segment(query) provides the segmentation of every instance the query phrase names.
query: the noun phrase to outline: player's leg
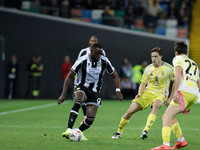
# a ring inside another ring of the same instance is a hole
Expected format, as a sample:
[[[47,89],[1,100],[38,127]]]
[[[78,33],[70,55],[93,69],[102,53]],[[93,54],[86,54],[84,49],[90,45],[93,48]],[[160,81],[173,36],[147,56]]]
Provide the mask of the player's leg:
[[[64,138],[65,137],[68,138],[69,133],[73,126],[78,115],[78,113],[83,101],[85,100],[85,93],[84,95],[83,91],[78,91],[76,92],[75,93],[75,102],[70,112],[70,114],[68,122],[68,127],[66,131],[62,134]]]
[[[172,102],[172,104],[180,107],[182,111],[183,114],[188,114],[190,109],[193,105],[195,105],[198,100],[198,97],[196,95],[184,92],[179,92],[179,96],[180,102],[174,103],[176,102]],[[175,146],[174,145],[173,149],[179,149],[179,148],[187,146],[188,144],[184,138],[181,128],[176,118],[174,118],[172,122],[172,130],[176,136],[177,138],[177,140]],[[186,107],[183,107],[183,103],[184,105]]]
[[[144,139],[148,137],[148,131],[149,131],[151,127],[154,123],[157,117],[158,110],[162,107],[163,102],[160,100],[159,99],[155,100],[152,104],[152,110],[147,119],[146,125],[145,126],[143,130],[141,135],[139,136],[143,139]]]
[[[142,109],[141,105],[136,102],[132,102],[130,106],[126,113],[123,115],[120,121],[118,128],[117,133],[116,133],[111,137],[114,139],[120,138],[125,127],[129,122],[130,119],[133,114],[140,110],[142,110]]]
[[[98,106],[94,105],[87,105],[86,107],[87,117],[84,121],[83,124],[78,128],[82,131],[83,131],[89,128],[93,123],[98,109]]]
[[[84,117],[81,123],[79,124],[83,124],[84,120],[87,118],[86,113],[86,107],[84,103],[82,105],[82,110]]]
[[[176,116],[176,115],[180,113],[181,111],[180,107],[173,105],[170,104],[168,108],[166,110],[162,118],[163,122],[162,133],[163,144],[162,145],[155,148],[150,149],[152,150],[156,150],[167,149],[171,149],[170,142],[170,138],[172,127],[172,121]]]
[[[96,114],[98,109],[98,106],[94,105],[87,105],[86,108],[86,113],[87,111],[86,115],[87,117],[83,122],[79,128],[82,132],[89,128],[93,123],[95,119]],[[87,139],[83,134],[82,139],[83,140],[87,140]]]
[[[172,130],[175,135],[177,138],[177,140],[175,146],[171,149],[179,149],[179,148],[187,146],[188,144],[184,138],[181,128],[177,119],[175,117],[172,121]]]

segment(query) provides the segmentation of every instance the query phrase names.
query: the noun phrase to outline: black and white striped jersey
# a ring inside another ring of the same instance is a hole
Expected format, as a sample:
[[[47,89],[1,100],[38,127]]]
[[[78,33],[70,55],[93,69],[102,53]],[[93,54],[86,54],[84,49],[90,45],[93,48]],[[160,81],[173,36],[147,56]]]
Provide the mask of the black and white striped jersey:
[[[100,93],[101,91],[103,80],[103,76],[106,70],[110,75],[113,74],[115,72],[115,68],[112,65],[108,58],[104,56],[101,56],[99,61],[91,61],[90,59],[90,55],[87,54],[79,58],[72,67],[71,70],[73,72],[77,74],[77,78],[78,80],[76,84],[78,85],[80,84],[85,87],[92,90],[93,92]]]
[[[90,54],[91,52],[90,47],[89,47],[82,49],[79,53],[78,57],[79,59],[82,55],[83,56],[87,54]],[[104,50],[102,52],[103,57],[104,56],[106,56],[106,54]]]

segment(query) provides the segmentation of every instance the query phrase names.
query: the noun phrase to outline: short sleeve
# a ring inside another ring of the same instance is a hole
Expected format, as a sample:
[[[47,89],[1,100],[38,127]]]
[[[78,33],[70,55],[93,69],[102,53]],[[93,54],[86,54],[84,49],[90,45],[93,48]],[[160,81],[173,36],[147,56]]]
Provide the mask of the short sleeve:
[[[115,72],[115,68],[114,68],[111,63],[107,58],[106,63],[107,61],[106,69],[109,75],[110,73],[110,75],[113,74]]]

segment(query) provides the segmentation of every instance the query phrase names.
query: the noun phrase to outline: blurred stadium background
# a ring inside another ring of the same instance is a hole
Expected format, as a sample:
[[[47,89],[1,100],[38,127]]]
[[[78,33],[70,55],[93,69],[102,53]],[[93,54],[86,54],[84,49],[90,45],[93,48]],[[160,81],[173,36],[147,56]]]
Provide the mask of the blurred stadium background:
[[[61,87],[61,76],[60,65],[63,61],[64,55],[69,55],[73,63],[75,61],[79,52],[83,48],[88,47],[88,41],[91,35],[96,35],[106,51],[107,57],[110,59],[117,71],[119,71],[123,58],[128,58],[133,65],[137,64],[141,60],[146,60],[151,63],[149,52],[153,47],[161,47],[164,51],[164,55],[163,60],[171,64],[172,58],[174,57],[173,44],[175,41],[184,40],[189,46],[189,56],[196,61],[200,67],[200,55],[199,51],[200,43],[200,29],[199,27],[200,15],[199,11],[200,7],[200,0],[122,0],[94,0],[96,1],[85,0],[0,0],[0,69],[0,97],[4,98],[5,82],[5,73],[6,65],[12,54],[16,54],[20,65],[20,71],[17,89],[17,98],[23,98],[25,92],[26,80],[25,68],[30,59],[33,54],[41,54],[44,66],[44,70],[40,89],[41,93],[40,98],[56,99],[59,96]],[[114,98],[115,91],[112,80],[106,75],[104,81],[103,93],[103,98],[110,99]],[[147,13],[153,3],[159,7],[159,13],[155,15]],[[127,20],[127,16],[131,17],[128,9],[132,9],[132,20]],[[102,15],[105,11],[107,15]]]

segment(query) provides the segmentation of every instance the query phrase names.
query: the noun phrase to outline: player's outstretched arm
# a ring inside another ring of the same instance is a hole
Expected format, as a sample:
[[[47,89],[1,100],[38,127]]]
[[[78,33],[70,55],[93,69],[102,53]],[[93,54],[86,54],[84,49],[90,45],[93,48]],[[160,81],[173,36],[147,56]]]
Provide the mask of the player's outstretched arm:
[[[139,87],[138,92],[138,93],[135,97],[135,99],[139,98],[146,89],[146,83],[144,83],[142,82]]]
[[[65,79],[62,92],[60,96],[61,97],[59,97],[57,102],[59,103],[57,104],[60,104],[65,100],[67,89],[69,85],[71,80],[74,78],[75,74],[75,73],[70,70],[70,71],[66,78]]]
[[[175,82],[173,80],[173,83],[171,93],[168,99],[167,98],[166,106],[168,107],[173,97],[174,93]]]
[[[121,92],[119,86],[120,88],[120,82],[119,77],[117,73],[118,72],[114,72],[111,76],[113,77],[116,89],[116,95],[120,102],[121,101],[123,100],[123,96]]]

